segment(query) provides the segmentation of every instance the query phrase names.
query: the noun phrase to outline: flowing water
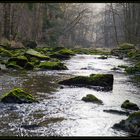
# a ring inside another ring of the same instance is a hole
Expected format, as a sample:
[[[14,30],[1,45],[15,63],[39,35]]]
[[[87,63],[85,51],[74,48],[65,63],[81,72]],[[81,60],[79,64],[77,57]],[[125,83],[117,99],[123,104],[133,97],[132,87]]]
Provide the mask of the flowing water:
[[[0,103],[0,135],[3,136],[69,136],[128,136],[129,134],[123,131],[117,130],[112,129],[112,126],[122,120],[127,118],[127,116],[108,113],[103,111],[105,109],[112,109],[121,110],[121,104],[127,99],[133,102],[138,104],[140,107],[140,94],[139,96],[140,87],[137,85],[131,82],[129,76],[125,75],[123,69],[115,71],[111,70],[114,66],[123,65],[130,65],[130,61],[117,59],[115,57],[111,57],[105,60],[99,59],[94,55],[77,55],[68,60],[64,61],[69,70],[57,71],[42,71],[16,72],[0,73],[0,95],[16,87],[21,87],[34,95],[39,101],[39,103],[25,104],[8,104]],[[63,86],[58,85],[57,82],[66,78],[79,75],[87,76],[92,73],[111,73],[114,75],[114,79],[113,90],[108,92],[101,91],[97,91],[93,89],[75,87]],[[80,99],[87,94],[92,94],[102,100],[104,104],[100,105],[91,103],[86,103]]]

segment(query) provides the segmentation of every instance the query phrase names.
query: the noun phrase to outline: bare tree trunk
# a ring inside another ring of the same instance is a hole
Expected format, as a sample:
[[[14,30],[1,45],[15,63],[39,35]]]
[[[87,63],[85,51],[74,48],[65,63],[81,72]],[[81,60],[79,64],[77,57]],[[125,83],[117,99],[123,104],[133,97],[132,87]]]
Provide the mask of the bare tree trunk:
[[[11,4],[9,3],[5,3],[3,4],[4,16],[4,37],[8,39],[10,39],[10,18]]]
[[[111,6],[110,4],[112,13],[114,28],[115,35],[115,39],[118,46],[119,43],[118,41],[117,30],[116,24],[115,15],[113,9],[113,4],[111,2]]]

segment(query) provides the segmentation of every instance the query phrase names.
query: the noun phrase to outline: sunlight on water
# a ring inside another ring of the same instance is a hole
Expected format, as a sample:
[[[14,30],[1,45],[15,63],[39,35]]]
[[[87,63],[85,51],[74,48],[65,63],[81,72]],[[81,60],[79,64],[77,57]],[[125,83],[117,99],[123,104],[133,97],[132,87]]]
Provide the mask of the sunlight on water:
[[[118,131],[111,128],[114,124],[128,117],[124,115],[118,115],[104,112],[103,109],[113,109],[122,110],[121,105],[124,100],[128,99],[136,103],[140,106],[140,98],[139,93],[140,89],[136,86],[129,82],[129,77],[125,75],[123,69],[116,71],[110,69],[119,65],[127,65],[131,64],[127,61],[116,59],[114,56],[104,60],[98,59],[99,55],[77,55],[68,60],[64,61],[69,70],[57,71],[45,71],[29,72],[23,75],[21,74],[4,74],[0,76],[0,95],[10,90],[14,87],[21,87],[26,89],[36,96],[40,103],[26,104],[6,104],[0,103],[0,123],[1,121],[0,130],[0,135],[3,136],[8,135],[31,136],[127,136],[128,134],[122,131]],[[88,76],[93,73],[112,73],[114,76],[114,81],[113,90],[108,92],[98,91],[92,89],[75,87],[71,87],[65,86],[62,88],[56,83],[66,77],[70,77],[73,75],[81,75]],[[90,103],[86,103],[80,99],[84,96],[88,94],[92,94],[99,98],[99,99],[103,100],[103,105],[94,104]]]

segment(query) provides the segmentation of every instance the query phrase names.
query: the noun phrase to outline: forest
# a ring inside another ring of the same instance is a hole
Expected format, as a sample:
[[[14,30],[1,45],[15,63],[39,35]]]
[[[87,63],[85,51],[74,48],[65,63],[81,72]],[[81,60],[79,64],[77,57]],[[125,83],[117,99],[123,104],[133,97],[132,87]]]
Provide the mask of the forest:
[[[60,137],[67,136],[113,136],[136,137],[140,135],[140,76],[140,3],[33,3],[0,3],[0,94],[0,137],[3,136],[56,136]]]
[[[134,44],[139,46],[139,39],[140,33],[139,29],[140,23],[140,12],[139,3],[104,3],[106,4],[101,3],[103,9],[100,9],[93,4],[89,3],[20,3],[22,4],[16,3],[4,3],[0,5],[0,11],[1,15],[0,20],[0,39],[5,38],[11,41],[15,41],[32,40],[36,41],[40,44],[41,43],[45,43],[49,45],[56,45],[60,44],[69,47],[73,47],[77,45],[84,47],[103,47],[112,48],[116,46],[121,43],[126,42]]]

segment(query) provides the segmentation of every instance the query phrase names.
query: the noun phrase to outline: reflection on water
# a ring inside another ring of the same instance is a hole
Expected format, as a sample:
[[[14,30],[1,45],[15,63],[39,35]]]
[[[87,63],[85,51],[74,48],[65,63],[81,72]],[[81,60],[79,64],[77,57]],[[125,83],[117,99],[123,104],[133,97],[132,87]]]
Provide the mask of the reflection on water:
[[[77,55],[69,60],[64,61],[64,62],[70,70],[56,71],[42,71],[23,73],[19,73],[15,72],[7,73],[0,74],[0,95],[10,90],[14,87],[21,87],[25,89],[29,92],[33,94],[39,99],[39,103],[27,104],[6,104],[0,103],[0,135],[3,136],[11,135],[26,136],[125,136],[129,135],[125,132],[112,129],[113,124],[118,122],[123,119],[128,117],[124,115],[120,115],[112,114],[102,111],[108,109],[116,109],[121,110],[121,105],[124,100],[128,99],[136,103],[140,106],[140,98],[139,94],[140,88],[131,82],[130,81],[129,77],[125,75],[123,69],[117,71],[113,71],[110,69],[119,65],[127,65],[131,64],[127,61],[117,59],[113,57],[103,60],[96,58],[99,56],[83,55]],[[57,82],[63,79],[77,75],[89,75],[92,73],[112,73],[114,76],[114,81],[113,90],[108,92],[98,91],[91,89],[86,88],[72,87],[64,86],[64,88],[57,84]],[[96,96],[103,101],[103,105],[99,105],[90,103],[85,103],[80,99],[87,94],[92,94]]]

